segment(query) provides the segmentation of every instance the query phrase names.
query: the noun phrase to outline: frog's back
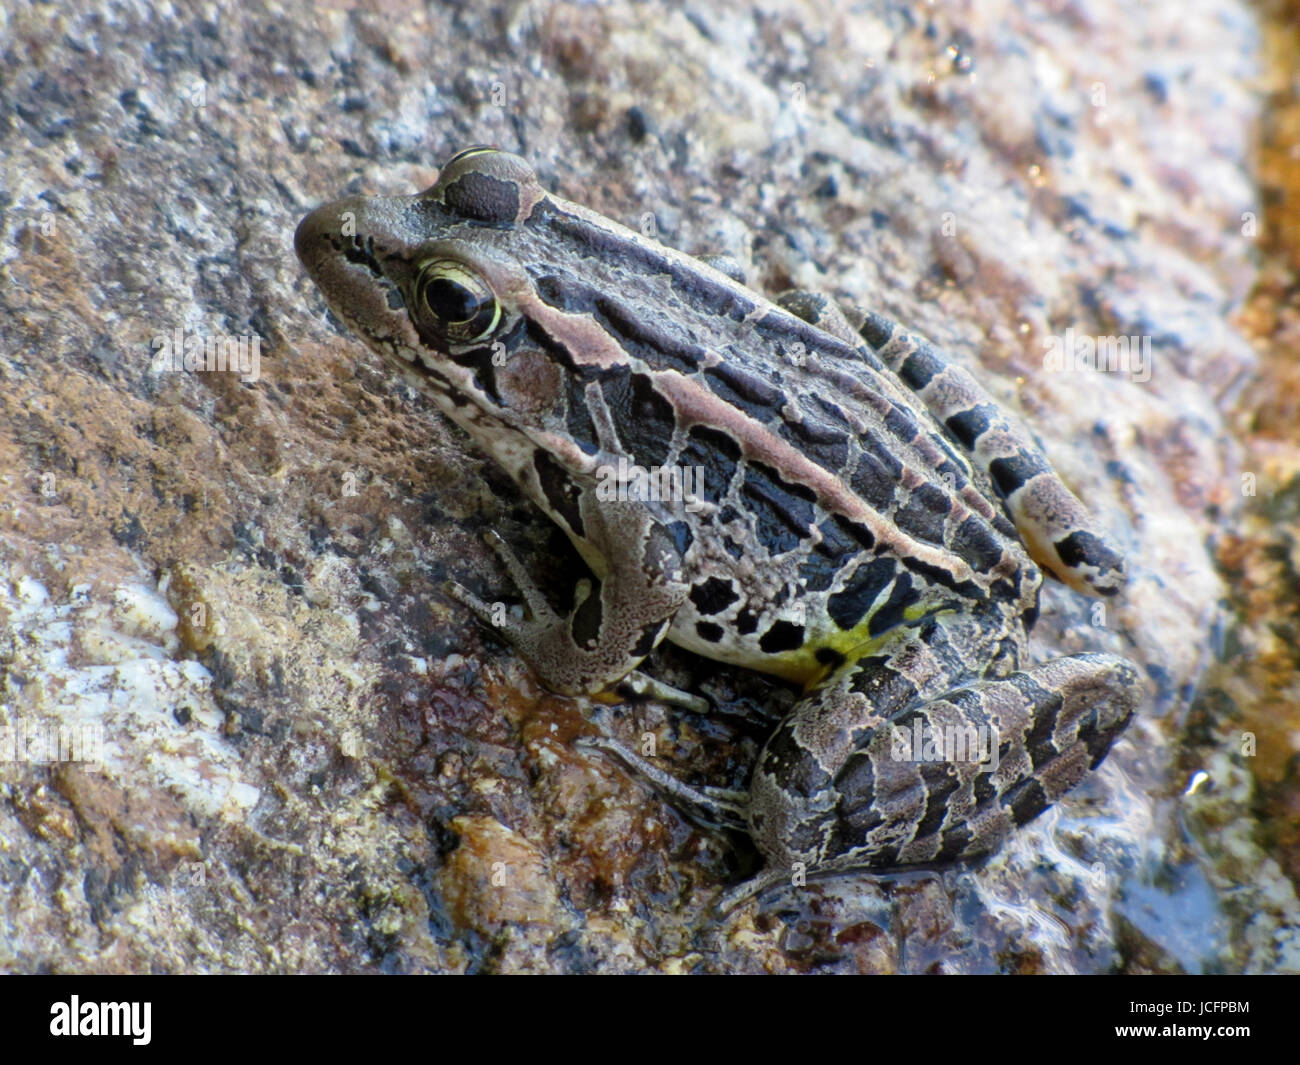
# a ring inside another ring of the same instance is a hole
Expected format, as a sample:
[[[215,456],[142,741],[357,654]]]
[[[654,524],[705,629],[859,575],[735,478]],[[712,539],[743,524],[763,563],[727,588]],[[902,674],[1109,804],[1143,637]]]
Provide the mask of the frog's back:
[[[531,327],[570,375],[565,427],[586,450],[598,450],[585,389],[597,382],[631,461],[645,470],[677,469],[695,489],[699,504],[673,514],[688,576],[695,584],[689,605],[675,618],[670,638],[704,654],[800,678],[817,673],[828,654],[844,653],[899,624],[942,609],[1030,611],[1040,579],[1000,501],[941,426],[865,345],[854,346],[795,317],[724,275],[604,227],[596,231],[583,224],[580,209],[549,196],[533,209],[523,247],[546,249],[527,268],[542,306],[532,315]],[[591,350],[592,322],[622,357]]]

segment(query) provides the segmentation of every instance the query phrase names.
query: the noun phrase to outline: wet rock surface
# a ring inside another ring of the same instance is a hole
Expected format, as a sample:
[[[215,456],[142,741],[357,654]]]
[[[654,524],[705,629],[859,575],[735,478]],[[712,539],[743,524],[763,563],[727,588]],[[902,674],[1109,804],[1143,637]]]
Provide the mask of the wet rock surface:
[[[967,15],[884,2],[835,13],[795,2],[677,7],[561,4],[383,14],[248,5],[213,22],[198,6],[42,5],[9,14],[0,92],[3,223],[0,239],[0,728],[91,727],[92,761],[0,763],[0,967],[12,971],[1269,971],[1298,968],[1293,864],[1270,838],[1294,822],[1294,723],[1262,731],[1294,678],[1274,645],[1272,685],[1204,679],[1225,630],[1264,640],[1294,608],[1292,507],[1294,389],[1270,387],[1295,336],[1294,238],[1273,237],[1250,128],[1268,106],[1289,114],[1256,75],[1295,63],[1276,42],[1278,15],[1234,5],[1002,4],[974,24]],[[1134,575],[1128,595],[1104,611],[1055,585],[1045,591],[1036,655],[1107,649],[1130,656],[1150,680],[1143,713],[1095,777],[978,868],[810,883],[717,920],[708,909],[720,891],[757,868],[748,840],[702,830],[572,740],[598,729],[628,742],[652,732],[663,764],[691,782],[742,787],[777,710],[792,697],[775,682],[664,649],[650,663],[662,680],[709,693],[725,712],[704,718],[649,705],[611,708],[547,695],[517,658],[439,591],[448,577],[503,599],[509,585],[478,533],[497,528],[563,603],[582,563],[504,476],[332,321],[292,254],[292,228],[311,206],[346,193],[405,194],[431,184],[439,161],[476,142],[525,154],[550,188],[690,253],[731,253],[757,288],[815,287],[888,314],[947,348],[1037,433],[1063,476],[1126,546]],[[1106,374],[1044,363],[1070,337],[1132,337],[1151,361]],[[231,338],[236,371],[186,372],[166,357],[178,338]],[[1240,490],[1249,472],[1268,487],[1269,510]],[[1244,403],[1272,413],[1260,427],[1239,422]],[[1268,770],[1242,751],[1249,731]],[[1259,821],[1260,780],[1275,815]]]

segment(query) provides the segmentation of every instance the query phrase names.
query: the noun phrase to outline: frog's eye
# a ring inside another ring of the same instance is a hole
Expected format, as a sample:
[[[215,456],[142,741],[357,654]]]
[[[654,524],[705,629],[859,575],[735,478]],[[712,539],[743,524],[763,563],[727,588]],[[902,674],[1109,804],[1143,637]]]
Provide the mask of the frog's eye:
[[[498,325],[501,315],[500,305],[491,288],[481,276],[463,264],[452,260],[440,259],[424,263],[416,279],[414,308],[420,324],[441,338],[458,343],[474,342],[490,334]]]

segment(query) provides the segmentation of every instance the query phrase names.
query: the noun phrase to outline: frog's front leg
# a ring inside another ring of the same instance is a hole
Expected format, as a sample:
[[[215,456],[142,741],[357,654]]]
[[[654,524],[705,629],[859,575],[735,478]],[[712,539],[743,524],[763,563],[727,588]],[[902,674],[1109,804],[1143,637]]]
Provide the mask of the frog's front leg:
[[[449,584],[448,592],[506,638],[519,651],[546,687],[565,695],[595,695],[618,684],[617,694],[659,697],[698,710],[707,709],[707,702],[659,684],[633,671],[664,636],[674,614],[686,599],[690,586],[682,580],[680,555],[667,529],[644,503],[598,500],[591,491],[575,493],[574,506],[586,544],[600,569],[598,582],[580,581],[575,591],[574,606],[566,617],[554,611],[512,551],[493,533],[488,539],[526,600],[529,616],[521,619],[502,612],[459,585]]]
[[[1101,761],[1134,712],[1140,693],[1138,673],[1127,661],[1107,654],[1086,654],[1056,659],[999,677],[962,683],[937,695],[918,694],[915,669],[926,669],[925,636],[913,630],[886,656],[876,653],[845,665],[799,704],[767,742],[750,786],[750,831],[767,860],[769,883],[800,869],[841,870],[938,863],[984,855],[1072,788]],[[932,692],[945,682],[932,676],[922,682],[922,692]]]

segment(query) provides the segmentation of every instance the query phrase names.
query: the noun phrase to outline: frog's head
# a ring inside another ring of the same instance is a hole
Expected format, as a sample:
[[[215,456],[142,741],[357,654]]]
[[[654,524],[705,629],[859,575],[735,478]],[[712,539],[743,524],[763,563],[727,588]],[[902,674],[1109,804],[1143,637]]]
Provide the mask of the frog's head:
[[[297,255],[336,315],[372,348],[400,367],[406,379],[436,399],[444,410],[496,452],[518,446],[505,440],[510,426],[544,449],[563,453],[566,441],[542,438],[551,423],[581,401],[562,353],[538,318],[554,312],[541,301],[529,268],[552,254],[544,239],[525,224],[546,194],[529,164],[515,155],[488,148],[474,148],[457,154],[443,167],[435,184],[418,195],[407,197],[352,197],[321,206],[302,220],[294,236]]]
[[[525,160],[503,151],[476,147],[452,157],[431,187],[413,197],[352,197],[317,208],[300,223],[295,236],[296,253],[336,314],[373,349],[385,356],[515,473],[532,445],[577,473],[604,447],[595,412],[602,404],[621,428],[623,445],[654,466],[673,432],[673,406],[662,396],[657,376],[695,370],[708,355],[700,341],[720,322],[741,323],[754,313],[755,297],[734,280],[697,262],[685,270],[652,241],[579,206],[549,195]]]
[[[429,364],[457,357],[498,337],[509,318],[507,300],[519,282],[511,263],[492,248],[545,195],[529,165],[517,156],[487,148],[473,148],[456,155],[442,170],[438,181],[424,193],[409,197],[353,197],[326,204],[306,216],[295,231],[295,247],[299,258],[337,315],[373,347],[413,362],[422,357]],[[498,240],[485,239],[493,229]]]

